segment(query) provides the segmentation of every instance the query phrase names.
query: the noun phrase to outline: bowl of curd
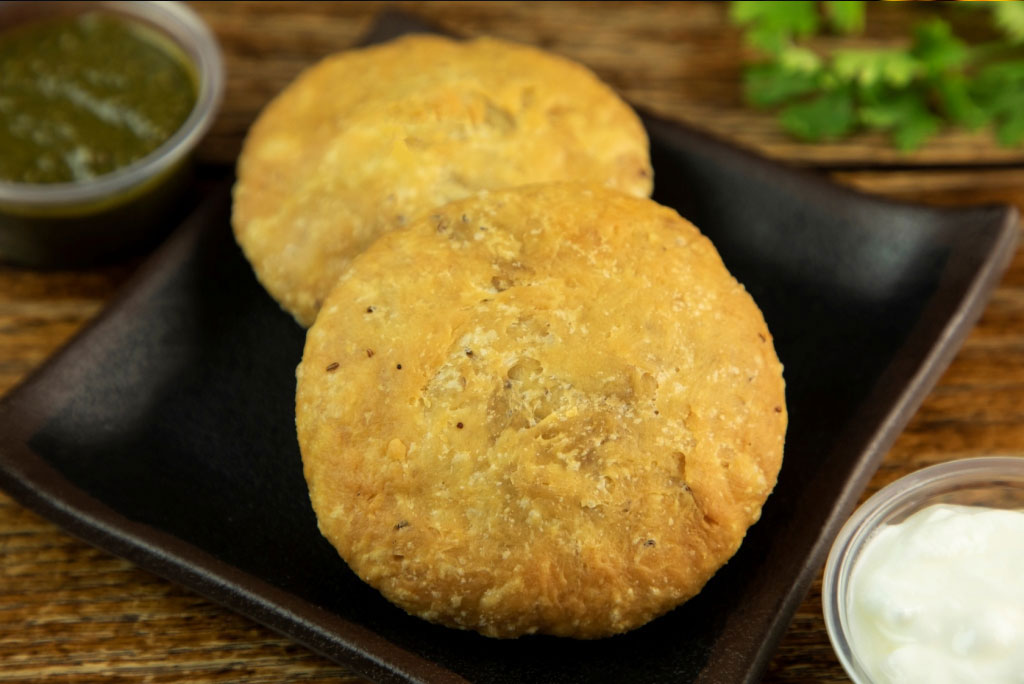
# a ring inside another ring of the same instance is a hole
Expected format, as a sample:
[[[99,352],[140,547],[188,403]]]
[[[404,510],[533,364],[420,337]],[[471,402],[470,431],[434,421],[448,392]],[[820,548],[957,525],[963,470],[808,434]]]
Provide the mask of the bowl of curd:
[[[854,513],[837,536],[826,563],[823,587],[823,609],[829,637],[845,670],[856,684],[955,684],[983,681],[987,684],[1019,684],[1024,681],[1024,457],[985,457],[947,462],[917,471],[881,489]]]

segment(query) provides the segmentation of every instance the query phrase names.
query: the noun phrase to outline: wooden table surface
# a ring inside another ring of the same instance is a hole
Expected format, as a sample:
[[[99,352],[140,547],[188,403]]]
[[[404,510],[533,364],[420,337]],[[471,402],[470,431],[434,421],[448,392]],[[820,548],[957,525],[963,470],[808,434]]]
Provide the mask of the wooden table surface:
[[[895,152],[878,136],[862,136],[849,142],[815,145],[795,144],[780,132],[771,116],[743,108],[738,88],[741,65],[750,56],[727,21],[724,3],[601,3],[397,3],[401,7],[461,35],[491,34],[543,46],[586,63],[637,105],[682,120],[777,159],[818,168],[839,182],[882,195],[944,205],[1002,202],[1024,208],[1024,148],[1000,149],[987,133],[946,133],[913,155]],[[0,682],[57,679],[63,682],[360,682],[350,671],[198,596],[72,538],[0,493]],[[882,463],[865,496],[912,470],[950,459],[984,455],[1024,455],[1024,259],[1018,254],[960,352]],[[198,153],[205,164],[229,165],[235,160],[243,135],[261,106],[302,68],[322,55],[351,46],[385,5],[378,3],[217,3],[194,4],[221,40],[228,72],[227,96],[217,122]],[[39,271],[0,266],[0,393],[13,387],[98,313],[140,262],[137,258],[114,266],[78,271]],[[767,682],[848,682],[830,647],[821,614],[820,582],[816,582],[798,611],[763,679]],[[953,11],[933,4],[871,4],[866,42],[885,44],[907,34],[908,26],[926,13]]]

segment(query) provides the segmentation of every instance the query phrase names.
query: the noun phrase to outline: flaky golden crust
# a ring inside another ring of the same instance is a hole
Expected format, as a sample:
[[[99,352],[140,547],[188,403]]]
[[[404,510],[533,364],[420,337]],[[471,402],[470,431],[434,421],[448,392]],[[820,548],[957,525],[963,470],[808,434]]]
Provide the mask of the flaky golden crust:
[[[440,623],[502,638],[536,632],[585,638],[602,637],[637,627],[691,597],[736,550],[774,485],[780,467],[787,418],[780,365],[760,311],[743,288],[728,274],[711,242],[671,209],[598,187],[558,184],[489,193],[446,205],[410,227],[384,236],[353,262],[310,329],[298,374],[297,425],[306,476],[321,529],[357,574],[407,611]]]
[[[652,179],[645,132],[635,112],[585,67],[534,48],[486,38],[460,42],[436,36],[410,36],[379,46],[337,54],[310,68],[268,105],[249,132],[238,165],[233,220],[236,237],[265,287],[303,326],[311,324],[323,298],[352,259],[379,235],[413,220],[431,208],[479,191],[554,180],[586,181],[606,185],[640,197],[650,194]]]

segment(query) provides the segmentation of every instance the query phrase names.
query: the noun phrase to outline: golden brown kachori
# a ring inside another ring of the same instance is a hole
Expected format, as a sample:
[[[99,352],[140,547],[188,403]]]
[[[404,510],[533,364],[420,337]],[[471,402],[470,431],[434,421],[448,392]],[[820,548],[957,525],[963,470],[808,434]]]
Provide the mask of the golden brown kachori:
[[[250,130],[239,161],[233,216],[235,235],[265,289],[304,326],[312,323],[323,299],[355,255],[383,233],[417,219],[429,209],[476,192],[538,182],[565,180],[602,184],[638,196],[648,196],[653,185],[646,133],[636,114],[588,69],[567,59],[534,48],[489,38],[461,41],[430,35],[413,35],[384,44],[330,56],[304,72],[266,107]]]
[[[451,203],[374,242],[342,275],[310,330],[298,374],[296,417],[305,473],[321,531],[358,575],[408,612],[435,622],[502,638],[535,632],[592,639],[633,629],[692,597],[735,552],[777,480],[787,421],[782,370],[761,312],[741,285],[729,274],[709,240],[673,210],[596,185],[549,184],[489,192]]]

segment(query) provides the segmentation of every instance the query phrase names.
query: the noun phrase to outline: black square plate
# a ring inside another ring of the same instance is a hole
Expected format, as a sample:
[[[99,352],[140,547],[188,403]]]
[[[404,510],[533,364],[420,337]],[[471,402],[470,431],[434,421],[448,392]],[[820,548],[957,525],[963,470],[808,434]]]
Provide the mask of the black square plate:
[[[0,484],[16,499],[82,538],[257,620],[377,679],[390,681],[565,682],[738,682],[758,679],[836,534],[882,456],[953,356],[1014,253],[1017,213],[1009,207],[938,209],[874,199],[744,152],[676,124],[648,117],[659,202],[676,208],[702,228],[763,310],[785,368],[790,425],[779,484],[739,552],[693,601],[633,633],[591,643],[540,637],[501,642],[435,626],[405,615],[357,579],[318,532],[303,480],[294,429],[294,369],[300,358],[304,333],[260,288],[230,235],[228,185],[223,183],[147,263],[106,312],[0,405]],[[395,23],[377,36],[395,34]]]

